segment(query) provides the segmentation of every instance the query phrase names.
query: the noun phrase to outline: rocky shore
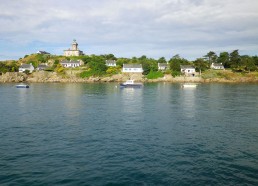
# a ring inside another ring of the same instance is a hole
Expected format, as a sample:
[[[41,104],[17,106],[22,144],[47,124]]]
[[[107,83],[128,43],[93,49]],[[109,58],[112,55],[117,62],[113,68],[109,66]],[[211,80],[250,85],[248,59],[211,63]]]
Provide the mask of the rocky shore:
[[[190,77],[182,77],[184,76],[177,77],[173,77],[170,75],[166,75],[162,78],[154,79],[146,79],[143,75],[139,74],[118,74],[108,77],[101,77],[79,78],[74,74],[70,73],[69,75],[65,74],[66,75],[60,75],[55,72],[49,72],[41,71],[39,72],[35,72],[29,75],[24,73],[12,72],[8,72],[4,74],[0,75],[0,83],[22,82],[35,83],[52,83],[56,82],[65,83],[81,83],[104,82],[121,82],[125,81],[129,79],[134,79],[135,81],[142,82],[176,82],[180,83],[184,82],[207,83],[215,82],[226,83],[243,83],[247,82],[254,83],[258,83],[258,76],[248,76],[228,78],[212,78]]]

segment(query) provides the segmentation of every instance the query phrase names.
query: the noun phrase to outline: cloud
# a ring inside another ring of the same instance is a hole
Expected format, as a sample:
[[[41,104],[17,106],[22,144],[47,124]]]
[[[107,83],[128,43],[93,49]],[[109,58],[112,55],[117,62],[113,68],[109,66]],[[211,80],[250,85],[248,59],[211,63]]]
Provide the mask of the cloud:
[[[258,49],[258,14],[257,9],[258,5],[258,1],[254,0],[248,0],[244,1],[236,0],[226,0],[222,1],[212,0],[165,0],[161,1],[155,0],[80,0],[70,1],[66,0],[62,1],[41,0],[37,1],[27,0],[14,0],[1,3],[0,22],[1,26],[0,33],[2,40],[0,40],[0,55],[5,56],[10,54],[9,58],[12,58],[14,53],[32,53],[38,50],[47,50],[52,53],[58,54],[62,54],[62,50],[70,47],[71,40],[75,38],[79,43],[79,47],[87,54],[95,53],[96,54],[113,53],[118,56],[128,57],[146,55],[150,57],[159,57],[164,56],[168,58],[178,53],[185,58],[192,58],[201,57],[211,50],[221,51],[226,50],[242,49],[244,51],[252,53],[257,53]]]

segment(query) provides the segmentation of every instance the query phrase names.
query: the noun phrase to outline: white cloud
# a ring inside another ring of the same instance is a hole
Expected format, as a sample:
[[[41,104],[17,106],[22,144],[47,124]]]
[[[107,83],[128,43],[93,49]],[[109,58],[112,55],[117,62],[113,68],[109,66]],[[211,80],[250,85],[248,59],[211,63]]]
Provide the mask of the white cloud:
[[[2,40],[0,40],[0,59],[9,54],[12,59],[13,53],[34,52],[41,48],[57,54],[62,54],[62,48],[65,49],[69,47],[71,42],[74,38],[78,40],[80,48],[86,53],[113,53],[119,56],[129,57],[133,56],[146,55],[150,57],[170,57],[177,53],[186,58],[200,57],[212,49],[216,49],[217,51],[224,50],[234,47],[232,50],[240,48],[245,49],[249,49],[252,45],[252,54],[258,51],[258,14],[257,10],[258,6],[258,1],[254,0],[248,0],[244,1],[236,0],[226,0],[222,1],[212,0],[162,0],[164,1],[152,0],[77,0],[73,1],[67,0],[61,1],[41,0],[37,1],[27,0],[14,0],[0,3],[1,12],[0,13],[0,33]],[[10,54],[9,50],[13,50]]]

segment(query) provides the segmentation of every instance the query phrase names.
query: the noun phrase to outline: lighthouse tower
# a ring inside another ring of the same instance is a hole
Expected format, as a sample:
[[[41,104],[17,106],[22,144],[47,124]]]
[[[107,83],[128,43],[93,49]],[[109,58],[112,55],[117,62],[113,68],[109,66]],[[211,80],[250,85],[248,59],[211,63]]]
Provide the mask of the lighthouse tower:
[[[78,44],[74,38],[72,45],[72,50],[78,50]]]
[[[78,44],[75,39],[74,39],[72,43],[71,50],[70,48],[66,50],[64,50],[64,56],[76,56],[85,55],[82,53],[84,52],[78,49]]]

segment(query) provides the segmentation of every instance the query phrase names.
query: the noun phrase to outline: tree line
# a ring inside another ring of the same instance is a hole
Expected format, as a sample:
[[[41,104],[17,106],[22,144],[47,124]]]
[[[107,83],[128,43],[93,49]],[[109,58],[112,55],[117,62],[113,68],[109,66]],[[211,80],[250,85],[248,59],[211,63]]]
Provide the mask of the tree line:
[[[60,61],[64,59],[71,60],[82,60],[87,68],[83,76],[102,75],[119,73],[119,69],[125,64],[142,64],[143,70],[143,74],[147,75],[154,72],[158,72],[158,63],[167,63],[169,67],[164,73],[170,73],[174,76],[180,75],[180,65],[191,65],[195,67],[197,72],[202,71],[209,69],[212,63],[221,63],[226,68],[231,69],[236,72],[246,72],[257,71],[258,61],[258,56],[240,55],[238,49],[231,52],[222,52],[217,54],[213,51],[208,52],[206,55],[193,61],[190,61],[184,58],[177,54],[167,60],[163,56],[158,59],[149,58],[144,55],[140,57],[124,58],[116,58],[113,54],[99,55],[95,55],[73,56],[69,57],[59,56],[55,56],[40,54],[35,55],[35,57],[26,63],[32,63],[36,68],[38,64],[46,62],[51,59],[55,61],[52,70],[63,71],[62,67],[58,65]],[[18,72],[18,67],[19,61],[13,61],[10,63],[0,63],[0,73],[11,72]],[[108,67],[104,64],[106,60],[115,60],[118,67]],[[24,59],[29,56],[27,54]]]

